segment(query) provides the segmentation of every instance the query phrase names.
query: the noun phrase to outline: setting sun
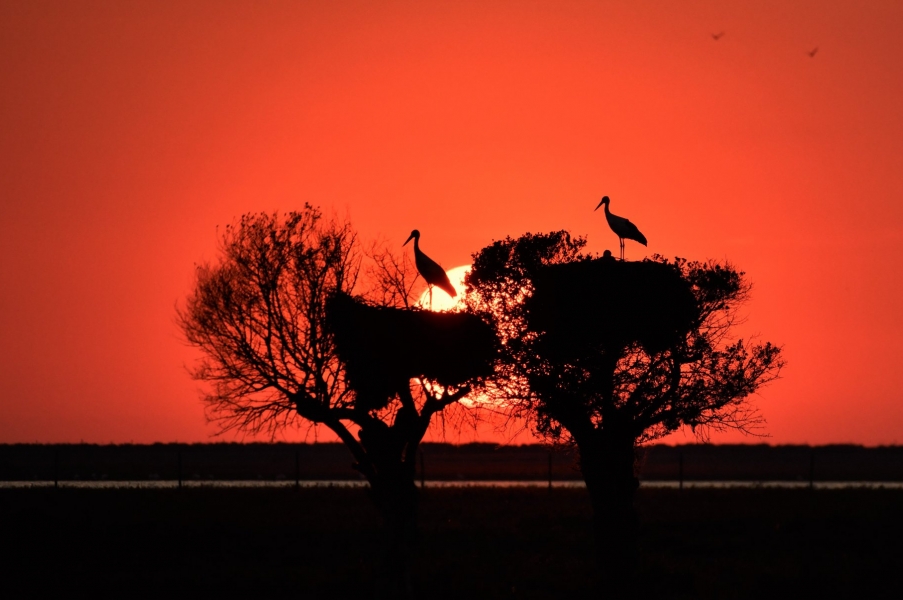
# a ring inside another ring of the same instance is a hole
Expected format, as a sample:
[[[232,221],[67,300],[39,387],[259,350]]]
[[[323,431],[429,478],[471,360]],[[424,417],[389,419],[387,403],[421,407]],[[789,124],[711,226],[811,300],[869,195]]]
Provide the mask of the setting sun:
[[[703,2],[371,3],[362,2],[178,3],[34,3],[15,0],[0,7],[0,87],[3,91],[0,252],[0,380],[6,393],[0,436],[3,442],[109,442],[204,441],[215,433],[184,367],[198,358],[173,329],[173,305],[189,290],[197,266],[215,256],[219,230],[247,213],[292,211],[307,202],[348,217],[363,244],[420,228],[426,253],[444,267],[471,264],[474,252],[507,236],[562,230],[586,238],[588,253],[619,252],[619,241],[597,204],[608,195],[612,211],[636,224],[649,246],[627,241],[627,260],[650,255],[731,261],[755,285],[741,337],[763,332],[785,348],[788,369],[758,402],[771,443],[900,443],[903,372],[894,365],[903,322],[899,305],[903,256],[903,123],[901,119],[903,5],[898,2],[741,3]],[[448,270],[459,297],[434,288],[432,310],[442,311],[458,306],[463,266]],[[418,280],[413,291],[421,306],[430,307],[426,283]],[[725,430],[714,441],[742,443],[750,439]],[[304,439],[306,429],[287,432],[288,439]]]
[[[439,311],[444,311],[456,309],[463,307],[465,290],[464,278],[471,269],[471,265],[466,265],[453,268],[446,271],[450,281],[457,292],[457,297],[452,298],[445,292],[437,287],[433,286],[432,297],[432,305],[430,302],[430,290],[426,288],[420,296],[416,304],[420,307],[428,310]]]

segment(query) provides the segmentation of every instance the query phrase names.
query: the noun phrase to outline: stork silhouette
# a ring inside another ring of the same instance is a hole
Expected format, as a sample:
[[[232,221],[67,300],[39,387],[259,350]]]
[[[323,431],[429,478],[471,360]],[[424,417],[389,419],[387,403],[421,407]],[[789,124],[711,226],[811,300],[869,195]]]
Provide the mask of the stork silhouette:
[[[411,233],[409,237],[403,245],[405,245],[413,239],[414,245],[415,264],[419,273],[424,279],[428,285],[430,301],[430,309],[432,309],[432,286],[437,286],[446,292],[453,298],[457,296],[457,293],[450,281],[444,269],[419,249],[420,231],[415,229]]]
[[[612,214],[609,209],[610,200],[608,196],[604,196],[595,210],[604,205],[606,219],[611,229],[619,237],[620,247],[620,259],[624,261],[624,239],[630,239],[636,241],[645,246],[647,245],[647,241],[645,237],[634,224],[625,218]]]

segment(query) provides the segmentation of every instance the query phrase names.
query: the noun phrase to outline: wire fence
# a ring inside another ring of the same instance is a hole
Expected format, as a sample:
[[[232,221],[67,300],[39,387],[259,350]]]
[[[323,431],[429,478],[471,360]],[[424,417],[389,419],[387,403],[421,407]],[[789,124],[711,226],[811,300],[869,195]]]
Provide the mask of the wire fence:
[[[52,482],[58,486],[62,483],[93,482],[175,482],[175,486],[215,485],[219,482],[244,482],[248,486],[328,485],[332,482],[364,482],[364,478],[352,466],[351,454],[340,444],[273,444],[23,445],[0,445],[0,482]],[[903,482],[903,448],[894,446],[874,448],[854,446],[727,446],[689,445],[685,446],[654,446],[638,451],[637,470],[640,480],[649,487],[675,484],[680,489],[705,482],[744,482],[744,486],[764,482],[791,482],[796,486],[816,487],[823,482]],[[464,482],[523,482],[551,487],[577,485],[583,480],[573,450],[555,450],[541,445],[502,447],[486,444],[424,444],[418,453],[415,478],[419,486],[460,484]]]

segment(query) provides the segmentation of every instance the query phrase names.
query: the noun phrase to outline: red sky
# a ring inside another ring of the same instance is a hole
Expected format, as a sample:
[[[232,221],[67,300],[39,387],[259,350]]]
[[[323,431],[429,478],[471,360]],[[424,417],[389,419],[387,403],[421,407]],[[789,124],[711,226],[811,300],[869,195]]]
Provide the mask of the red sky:
[[[607,193],[614,213],[630,217],[650,239],[648,249],[628,241],[629,260],[651,254],[731,261],[755,283],[742,331],[784,345],[787,362],[783,377],[755,398],[773,443],[903,443],[903,371],[896,360],[903,327],[903,48],[903,2],[606,2],[290,2],[53,2],[1,0],[0,17],[0,442],[103,442],[207,441],[213,433],[185,367],[197,355],[183,344],[174,322],[174,309],[189,291],[195,263],[215,257],[217,228],[250,211],[288,211],[308,201],[349,216],[364,240],[381,236],[400,245],[414,227],[421,229],[423,250],[448,268],[469,263],[470,255],[494,239],[562,228],[588,236],[590,250],[617,249],[617,239],[593,207]],[[761,442],[728,434],[712,440]],[[693,441],[680,433],[671,442]]]

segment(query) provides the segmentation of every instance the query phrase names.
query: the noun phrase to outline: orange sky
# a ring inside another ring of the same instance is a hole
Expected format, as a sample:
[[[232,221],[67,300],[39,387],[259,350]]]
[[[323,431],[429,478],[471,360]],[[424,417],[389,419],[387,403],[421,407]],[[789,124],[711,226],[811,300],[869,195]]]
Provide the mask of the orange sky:
[[[896,357],[903,330],[903,44],[903,2],[566,2],[226,2],[0,1],[0,442],[207,441],[215,429],[205,423],[196,385],[184,369],[196,354],[184,346],[174,322],[174,308],[189,290],[195,262],[215,257],[216,228],[249,211],[291,210],[307,201],[348,215],[364,239],[382,236],[400,245],[414,227],[421,229],[423,250],[448,268],[469,263],[470,255],[494,239],[562,228],[588,236],[592,251],[617,250],[617,239],[594,208],[604,193],[612,197],[612,211],[633,219],[649,240],[648,249],[628,241],[628,259],[651,253],[731,260],[755,285],[743,330],[784,345],[788,368],[755,401],[768,421],[769,443],[903,443],[903,374]],[[727,434],[713,441],[761,441]],[[680,433],[671,442],[693,441]]]

